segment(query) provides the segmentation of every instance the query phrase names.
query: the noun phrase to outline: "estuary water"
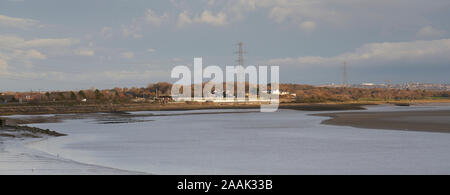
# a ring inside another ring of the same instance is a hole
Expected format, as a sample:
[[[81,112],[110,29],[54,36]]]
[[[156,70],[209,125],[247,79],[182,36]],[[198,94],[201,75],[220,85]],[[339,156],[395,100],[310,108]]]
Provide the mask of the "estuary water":
[[[441,133],[364,129],[351,127],[322,125],[321,121],[328,118],[308,115],[322,112],[313,112],[289,110],[282,110],[272,113],[262,113],[257,110],[210,110],[206,111],[171,111],[133,112],[136,116],[131,120],[103,117],[101,112],[95,118],[67,120],[60,123],[36,124],[29,125],[43,128],[47,128],[69,135],[32,143],[28,147],[53,155],[78,162],[124,170],[142,172],[153,174],[450,174],[450,133]],[[369,107],[368,111],[420,110],[450,109],[446,106],[408,107],[378,106]]]

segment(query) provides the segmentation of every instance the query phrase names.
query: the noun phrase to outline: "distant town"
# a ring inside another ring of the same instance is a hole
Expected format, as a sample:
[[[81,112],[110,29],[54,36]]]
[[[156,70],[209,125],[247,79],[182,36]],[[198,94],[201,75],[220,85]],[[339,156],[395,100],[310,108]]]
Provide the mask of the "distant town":
[[[354,84],[350,84],[346,85],[347,87],[356,88],[382,88],[401,89],[410,89],[415,90],[413,89],[430,90],[440,90],[449,91],[450,89],[450,84],[441,84],[425,83],[411,82],[407,82],[409,83],[395,84],[383,83],[379,84],[375,83],[368,83]],[[344,85],[340,84],[328,84],[324,85],[317,85],[320,87],[341,87]]]

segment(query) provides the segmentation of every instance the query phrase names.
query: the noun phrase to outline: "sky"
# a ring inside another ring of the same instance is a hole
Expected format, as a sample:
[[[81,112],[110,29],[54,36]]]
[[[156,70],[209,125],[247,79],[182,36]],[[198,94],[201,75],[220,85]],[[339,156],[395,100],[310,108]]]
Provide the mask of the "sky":
[[[261,0],[79,0],[0,0],[0,91],[59,90],[75,89],[145,86],[149,83],[164,81],[175,82],[170,77],[171,69],[178,65],[192,66],[194,57],[203,57],[203,66],[216,65],[223,67],[227,65],[236,65],[237,42],[244,42],[244,65],[280,65],[280,83],[321,84],[342,83],[344,61],[348,63],[348,82],[355,84],[366,82],[383,83],[389,80],[393,83],[415,82],[432,83],[450,83],[450,1],[444,0]]]

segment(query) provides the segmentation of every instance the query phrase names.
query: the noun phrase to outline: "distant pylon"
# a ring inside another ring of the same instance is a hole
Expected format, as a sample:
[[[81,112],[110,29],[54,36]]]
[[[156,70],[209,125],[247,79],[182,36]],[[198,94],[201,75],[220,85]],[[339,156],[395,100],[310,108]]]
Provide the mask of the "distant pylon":
[[[347,73],[347,63],[345,60],[344,64],[343,77],[343,85],[344,87],[348,86]]]
[[[238,55],[238,61],[237,59],[238,65],[239,65],[243,66],[244,64],[244,59],[243,54],[246,53],[243,49],[243,43],[241,42],[238,43],[239,48],[237,52],[236,52]]]

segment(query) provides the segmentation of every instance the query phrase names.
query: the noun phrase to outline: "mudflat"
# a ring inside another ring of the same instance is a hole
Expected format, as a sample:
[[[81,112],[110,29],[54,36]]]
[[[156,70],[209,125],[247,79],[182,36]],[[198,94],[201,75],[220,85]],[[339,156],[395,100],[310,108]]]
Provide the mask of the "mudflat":
[[[21,114],[25,115],[44,114],[66,114],[87,113],[110,112],[146,111],[171,111],[194,110],[221,109],[259,109],[261,105],[256,103],[257,104],[223,103],[225,104],[207,103],[172,103],[168,104],[138,103],[132,104],[72,104],[74,105],[55,104],[45,105],[47,104],[37,105],[30,105],[26,104],[22,105],[0,105],[0,116],[5,115],[16,115]],[[346,104],[338,103],[323,104],[305,103],[284,103],[279,105],[279,109],[289,109],[311,111],[323,111],[327,110],[329,111],[340,110],[361,110],[365,104],[354,104],[350,103]]]
[[[438,110],[436,111],[404,111],[382,112],[350,112],[336,113],[314,114],[317,116],[323,116],[332,117],[331,119],[325,120],[321,123],[323,124],[358,127],[358,128],[381,129],[402,130],[436,132],[443,132],[450,133],[450,110]]]

